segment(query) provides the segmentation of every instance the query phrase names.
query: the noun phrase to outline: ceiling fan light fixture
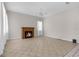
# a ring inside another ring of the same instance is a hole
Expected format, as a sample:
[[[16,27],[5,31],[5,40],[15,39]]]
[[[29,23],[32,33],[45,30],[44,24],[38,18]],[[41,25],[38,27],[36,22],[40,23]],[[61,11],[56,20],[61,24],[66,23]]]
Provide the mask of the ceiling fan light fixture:
[[[65,4],[70,4],[70,2],[65,2]]]

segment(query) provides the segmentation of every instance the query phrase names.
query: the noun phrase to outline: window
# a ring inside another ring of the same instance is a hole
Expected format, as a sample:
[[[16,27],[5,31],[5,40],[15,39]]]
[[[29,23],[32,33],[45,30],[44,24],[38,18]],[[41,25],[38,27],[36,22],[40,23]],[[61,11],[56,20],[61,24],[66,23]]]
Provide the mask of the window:
[[[3,17],[3,35],[7,37],[8,39],[8,21],[6,11],[4,4],[5,3],[2,3],[2,7]]]
[[[42,36],[43,34],[43,25],[42,21],[38,21],[37,23],[38,35],[38,36]]]

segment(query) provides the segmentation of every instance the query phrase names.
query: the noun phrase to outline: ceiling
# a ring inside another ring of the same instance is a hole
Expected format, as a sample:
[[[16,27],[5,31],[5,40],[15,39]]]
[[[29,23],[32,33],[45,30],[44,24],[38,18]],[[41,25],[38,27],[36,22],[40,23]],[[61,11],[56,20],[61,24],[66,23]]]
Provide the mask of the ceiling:
[[[44,17],[47,16],[51,14],[55,14],[61,12],[65,10],[67,10],[71,8],[79,7],[79,2],[70,2],[66,4],[66,2],[5,2],[6,9],[10,11],[19,12],[20,13],[27,14],[35,16],[37,16],[42,17],[40,16]]]

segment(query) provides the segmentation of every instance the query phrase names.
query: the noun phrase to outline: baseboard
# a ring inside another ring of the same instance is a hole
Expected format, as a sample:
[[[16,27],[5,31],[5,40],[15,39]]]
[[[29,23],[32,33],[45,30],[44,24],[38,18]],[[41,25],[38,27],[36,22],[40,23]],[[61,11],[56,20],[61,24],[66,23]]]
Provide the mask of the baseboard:
[[[69,41],[73,41],[65,38],[62,38],[54,36],[45,36],[47,37],[59,39]]]

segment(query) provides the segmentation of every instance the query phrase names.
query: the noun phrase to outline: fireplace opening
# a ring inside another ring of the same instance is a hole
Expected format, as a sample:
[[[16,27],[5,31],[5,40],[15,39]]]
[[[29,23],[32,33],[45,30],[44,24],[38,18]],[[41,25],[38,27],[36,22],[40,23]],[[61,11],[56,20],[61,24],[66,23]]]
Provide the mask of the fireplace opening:
[[[33,37],[32,32],[33,31],[26,31],[25,34],[25,38],[32,38]]]
[[[22,27],[22,39],[33,38],[34,36],[34,27]]]

